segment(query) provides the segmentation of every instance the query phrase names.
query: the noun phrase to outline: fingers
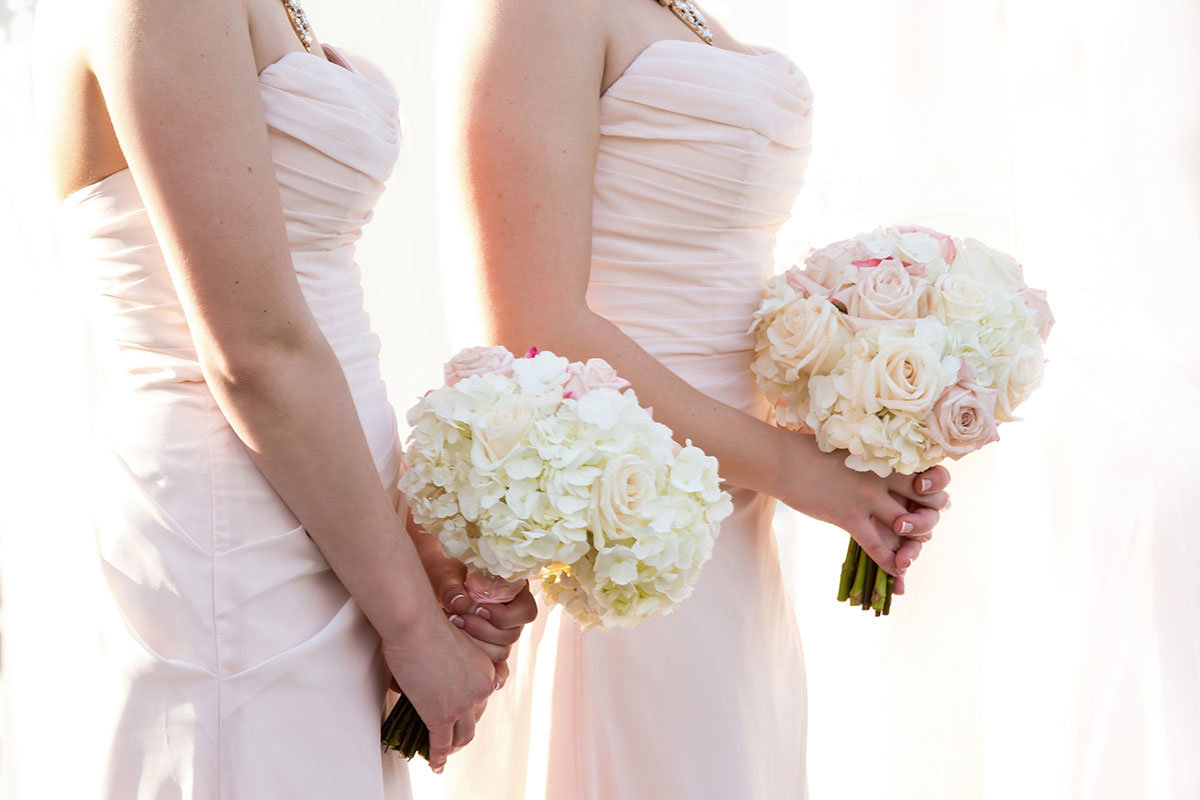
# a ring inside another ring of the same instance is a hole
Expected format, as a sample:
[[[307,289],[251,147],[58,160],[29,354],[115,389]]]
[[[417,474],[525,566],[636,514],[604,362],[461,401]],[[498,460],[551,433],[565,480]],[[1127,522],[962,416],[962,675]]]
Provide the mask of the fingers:
[[[494,690],[498,691],[506,685],[510,674],[510,670],[506,661],[494,663],[495,677]]]
[[[434,590],[442,606],[447,612],[455,614],[463,614],[470,610],[472,603],[467,593],[463,583],[466,574],[465,567],[448,565],[439,570],[437,575],[431,578],[434,584]]]
[[[537,615],[537,604],[527,584],[520,594],[510,602],[502,605],[490,604],[484,606],[479,610],[488,612],[485,618],[490,620],[491,624],[497,628],[506,629],[519,628],[534,621]]]
[[[488,607],[480,608],[477,613],[461,615],[462,624],[453,623],[462,629],[475,640],[494,645],[507,647],[512,645],[520,638],[522,627],[508,628],[496,627],[494,620],[489,620],[485,614],[478,612],[487,612]]]
[[[863,526],[855,537],[865,553],[882,569],[890,574],[896,575],[897,570],[894,554],[894,550],[885,543],[885,538],[889,537],[896,542],[898,547],[899,539],[884,524],[878,521],[875,517],[871,517],[868,525]]]
[[[893,594],[898,595],[903,595],[905,592],[905,580],[904,576],[897,576],[894,581],[893,588]]]
[[[920,506],[914,506],[914,510],[896,518],[893,524],[893,531],[900,536],[927,542],[932,536],[932,532],[941,517],[937,510]]]
[[[494,628],[485,620],[475,614],[459,615],[455,614],[448,618],[450,622],[470,636],[473,645],[483,652],[492,662],[501,662],[506,660],[511,649],[511,642],[503,642],[507,638],[515,639],[519,636],[520,628],[514,631],[500,630]],[[493,642],[494,638],[501,641]]]
[[[475,731],[477,717],[471,715],[467,715],[458,719],[453,726],[452,751],[456,751],[462,748],[473,739]]]
[[[435,727],[430,727],[429,734],[430,739],[429,762],[432,771],[436,773],[442,773],[445,763],[452,750],[454,739],[454,725],[444,725]]]
[[[896,473],[886,479],[890,491],[898,496],[922,506],[943,510],[949,506],[950,498],[945,488],[949,481],[949,472],[940,466],[915,475],[904,475]],[[929,487],[924,492],[921,487]]]
[[[905,571],[910,567],[919,554],[923,545],[922,541],[911,539],[907,539],[902,542],[895,555],[895,559],[897,566],[900,570]]]
[[[941,466],[936,466],[914,476],[914,489],[922,495],[930,495],[942,492],[946,489],[950,481],[950,475],[947,469]]]

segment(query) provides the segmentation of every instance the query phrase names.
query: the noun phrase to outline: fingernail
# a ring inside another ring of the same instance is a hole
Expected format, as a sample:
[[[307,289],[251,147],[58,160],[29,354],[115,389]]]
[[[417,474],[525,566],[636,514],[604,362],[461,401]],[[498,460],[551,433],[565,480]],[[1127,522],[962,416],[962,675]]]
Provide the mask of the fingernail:
[[[903,521],[900,526],[899,533],[904,534],[911,533],[914,528],[912,521]]]
[[[492,616],[490,610],[484,607],[480,607],[473,612],[478,616],[486,620],[490,620]]]
[[[441,774],[443,771],[444,767],[440,765],[439,766],[433,767],[432,770],[435,774]]]
[[[494,686],[494,690],[497,691],[501,689],[503,684],[499,681],[495,681]]]
[[[466,595],[461,593],[454,596],[449,603],[452,608],[460,599],[464,600],[468,599]]]
[[[944,507],[944,511],[950,509],[952,504],[951,500],[948,497]]]
[[[460,616],[456,614],[448,617],[452,624],[461,629],[465,627],[465,620]]]
[[[932,486],[932,484],[930,480],[926,478],[923,478],[918,481],[918,490],[922,492],[926,492],[930,490]]]

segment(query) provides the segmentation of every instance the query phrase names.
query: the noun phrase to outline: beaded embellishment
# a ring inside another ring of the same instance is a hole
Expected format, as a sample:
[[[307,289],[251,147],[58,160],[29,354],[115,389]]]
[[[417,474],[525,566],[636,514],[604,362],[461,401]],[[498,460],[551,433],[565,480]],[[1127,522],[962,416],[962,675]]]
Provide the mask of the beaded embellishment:
[[[710,46],[713,42],[713,35],[704,16],[696,5],[690,0],[659,0],[660,4],[668,8],[701,39]]]
[[[305,13],[298,0],[282,0],[294,30],[306,50],[310,52],[314,39],[311,26]]]

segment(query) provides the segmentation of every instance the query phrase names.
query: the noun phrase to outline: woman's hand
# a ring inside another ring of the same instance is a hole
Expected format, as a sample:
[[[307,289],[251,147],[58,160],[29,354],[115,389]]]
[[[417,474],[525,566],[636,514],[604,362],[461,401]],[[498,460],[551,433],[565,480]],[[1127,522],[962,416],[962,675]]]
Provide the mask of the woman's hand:
[[[393,677],[429,729],[429,763],[434,772],[441,772],[449,755],[472,741],[476,723],[482,716],[487,700],[497,683],[492,663],[469,638],[446,621],[435,617],[427,629],[415,631],[400,641],[383,641],[383,654]]]
[[[917,557],[924,542],[928,541],[940,517],[939,513],[950,501],[945,489],[949,481],[949,473],[940,466],[915,475],[894,474],[886,478],[853,470],[843,465],[845,453],[821,453],[812,436],[782,432],[791,438],[785,449],[785,466],[780,472],[781,486],[775,495],[799,512],[844,528],[883,570],[897,577],[896,593],[903,594],[903,575]]]
[[[435,594],[449,618],[450,622],[465,633],[475,645],[493,661],[495,669],[495,681],[497,690],[506,683],[509,673],[507,659],[524,626],[536,618],[537,606],[526,582],[516,597],[506,603],[479,604],[472,601],[465,586],[467,570],[462,563],[445,555],[434,537],[423,530],[409,518],[408,531],[416,546]]]

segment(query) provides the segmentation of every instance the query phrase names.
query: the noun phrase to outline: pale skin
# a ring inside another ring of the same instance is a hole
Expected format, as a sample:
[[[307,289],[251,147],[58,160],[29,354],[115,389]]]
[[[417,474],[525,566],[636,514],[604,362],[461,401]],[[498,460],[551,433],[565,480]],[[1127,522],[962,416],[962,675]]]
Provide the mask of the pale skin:
[[[521,0],[473,0],[461,92],[459,179],[477,261],[482,271],[483,302],[491,339],[517,353],[535,345],[575,360],[602,356],[634,385],[643,404],[654,407],[656,418],[719,459],[725,481],[776,497],[802,513],[844,528],[885,571],[897,576],[896,592],[904,592],[903,576],[928,539],[947,501],[948,472],[939,467],[914,476],[894,475],[885,479],[845,468],[842,455],[821,453],[812,437],[787,432],[704,395],[671,372],[613,324],[589,309],[586,298],[591,259],[593,178],[599,138],[599,98],[645,47],[663,38],[701,43],[671,12],[652,0]],[[710,17],[717,48],[747,50]]]
[[[430,728],[430,765],[439,772],[451,752],[469,742],[498,676],[490,656],[508,656],[503,648],[487,652],[448,619],[439,606],[416,547],[378,475],[340,365],[313,318],[293,272],[259,91],[257,72],[290,52],[302,49],[279,0],[95,0],[44,0],[39,9],[41,115],[53,153],[54,182],[60,197],[128,167],[145,202],[194,337],[205,378],[219,406],[258,467],[300,521],[381,637],[388,668]],[[519,603],[502,621],[516,627],[533,616]]]

